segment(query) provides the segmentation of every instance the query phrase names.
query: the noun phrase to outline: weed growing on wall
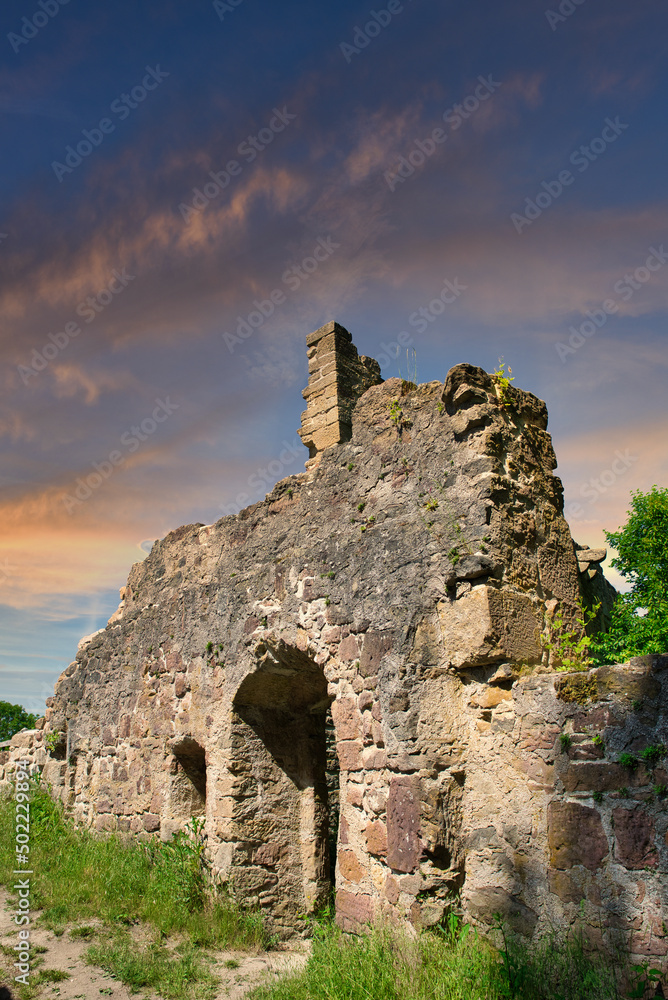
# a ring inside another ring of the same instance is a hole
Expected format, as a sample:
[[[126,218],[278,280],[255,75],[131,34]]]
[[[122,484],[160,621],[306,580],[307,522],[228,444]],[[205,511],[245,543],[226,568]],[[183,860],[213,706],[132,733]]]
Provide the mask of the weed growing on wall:
[[[551,614],[546,612],[544,616],[544,629],[541,635],[542,649],[548,653],[550,664],[560,671],[587,671],[594,663],[589,654],[593,639],[587,635],[587,625],[595,619],[600,607],[600,602],[590,609],[584,608],[580,600],[576,606],[577,610],[574,622],[567,622],[563,610],[559,607]]]

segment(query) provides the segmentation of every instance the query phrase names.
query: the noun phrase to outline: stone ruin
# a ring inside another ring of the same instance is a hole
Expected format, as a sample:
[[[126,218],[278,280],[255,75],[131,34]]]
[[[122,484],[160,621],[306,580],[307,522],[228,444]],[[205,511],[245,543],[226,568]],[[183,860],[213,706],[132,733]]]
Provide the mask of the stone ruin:
[[[214,876],[247,905],[259,906],[273,930],[286,937],[304,930],[304,918],[334,895],[338,923],[353,932],[379,917],[430,927],[456,904],[467,920],[488,927],[498,912],[523,936],[578,923],[599,947],[626,945],[636,957],[667,963],[668,817],[661,787],[668,784],[663,765],[623,767],[619,755],[668,742],[668,655],[583,672],[559,673],[543,636],[557,609],[572,622],[579,599],[600,600],[603,626],[614,592],[599,569],[606,552],[573,544],[565,517],[544,402],[468,364],[456,365],[445,379],[417,386],[395,378],[381,381],[377,363],[357,355],[348,332],[330,323],[308,338],[310,374],[301,437],[309,449],[307,471],[280,481],[265,500],[211,525],[185,525],[156,543],[146,560],[132,567],[120,607],[103,630],[82,640],[75,661],[62,673],[39,730],[18,734],[0,756],[1,778],[9,780],[17,759],[27,759],[80,822],[99,830],[168,838],[195,816],[202,817]]]

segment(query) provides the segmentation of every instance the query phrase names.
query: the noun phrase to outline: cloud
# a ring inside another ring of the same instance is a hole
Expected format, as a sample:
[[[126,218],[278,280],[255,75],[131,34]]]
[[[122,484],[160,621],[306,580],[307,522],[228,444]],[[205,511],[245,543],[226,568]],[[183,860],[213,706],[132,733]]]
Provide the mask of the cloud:
[[[72,364],[61,364],[52,366],[51,371],[56,384],[55,389],[55,396],[60,399],[74,397],[83,393],[83,401],[87,406],[97,403],[103,393],[110,392],[117,392],[124,389],[141,389],[141,382],[129,372],[115,373],[102,371],[88,372],[79,366]]]

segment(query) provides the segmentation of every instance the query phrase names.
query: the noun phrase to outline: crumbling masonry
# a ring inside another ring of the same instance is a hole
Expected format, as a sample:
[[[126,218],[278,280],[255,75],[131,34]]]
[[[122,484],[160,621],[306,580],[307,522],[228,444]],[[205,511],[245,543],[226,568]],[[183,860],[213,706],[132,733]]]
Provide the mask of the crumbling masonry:
[[[609,607],[611,592],[599,569],[605,553],[574,547],[564,513],[544,402],[514,387],[502,392],[493,376],[467,364],[456,365],[444,381],[414,386],[398,379],[381,380],[376,362],[358,356],[347,330],[331,323],[308,338],[310,375],[301,435],[310,452],[306,472],[280,481],[264,501],[212,525],[185,525],[155,544],[147,560],[132,567],[119,609],[104,630],[82,641],[76,659],[59,679],[42,730],[17,735],[0,759],[8,778],[16,759],[28,757],[79,820],[95,828],[168,838],[195,814],[203,817],[213,871],[245,902],[261,906],[274,929],[288,936],[304,928],[300,915],[319,906],[335,887],[337,920],[353,931],[381,915],[423,926],[438,922],[458,897],[466,918],[487,925],[498,911],[522,934],[579,920],[599,944],[630,943],[634,954],[666,962],[668,813],[651,788],[668,784],[664,767],[624,769],[618,755],[667,742],[667,656],[572,675],[553,671],[541,636],[556,608],[571,619],[583,585]],[[44,733],[59,733],[56,749],[47,751]]]

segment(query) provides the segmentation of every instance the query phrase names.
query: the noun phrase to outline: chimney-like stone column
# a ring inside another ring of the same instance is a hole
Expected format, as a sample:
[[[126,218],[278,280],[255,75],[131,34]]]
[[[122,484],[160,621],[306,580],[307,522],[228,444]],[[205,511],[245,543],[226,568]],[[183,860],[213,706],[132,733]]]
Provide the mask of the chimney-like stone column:
[[[352,411],[358,399],[368,388],[382,382],[379,363],[373,359],[358,355],[350,333],[338,323],[332,321],[307,336],[307,351],[309,362],[309,383],[302,393],[307,403],[307,408],[302,414],[302,427],[298,432],[309,451],[309,459],[306,463],[307,469],[315,468],[319,463],[321,453],[328,447],[350,440],[352,433]]]

